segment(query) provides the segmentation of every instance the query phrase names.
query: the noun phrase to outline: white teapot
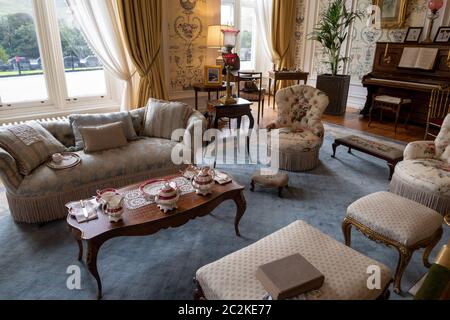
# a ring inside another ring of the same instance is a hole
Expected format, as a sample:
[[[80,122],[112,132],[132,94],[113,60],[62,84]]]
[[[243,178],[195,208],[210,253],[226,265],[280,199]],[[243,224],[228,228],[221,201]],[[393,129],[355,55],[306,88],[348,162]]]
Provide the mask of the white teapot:
[[[199,172],[194,178],[192,182],[192,184],[195,189],[197,194],[204,196],[206,196],[212,193],[212,188],[214,187],[215,183],[215,171],[209,167],[203,167]]]
[[[178,208],[177,203],[181,195],[182,191],[178,188],[174,182],[170,183],[171,182],[166,182],[163,187],[158,193],[155,197],[155,203],[159,206],[160,210],[166,213],[173,210]]]

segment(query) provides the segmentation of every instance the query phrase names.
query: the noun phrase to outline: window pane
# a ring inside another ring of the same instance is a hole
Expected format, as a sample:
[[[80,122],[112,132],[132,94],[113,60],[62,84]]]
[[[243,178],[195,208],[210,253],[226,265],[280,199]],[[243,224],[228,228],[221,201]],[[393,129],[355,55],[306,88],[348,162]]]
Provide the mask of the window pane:
[[[19,6],[16,0],[2,0],[0,3],[0,102],[9,104],[21,102],[34,101],[43,101],[48,99],[48,95],[42,65],[33,14],[32,0],[25,0],[21,1]]]
[[[103,96],[107,94],[105,75],[103,67],[100,61],[95,55],[89,47],[80,30],[65,0],[56,0],[57,11],[60,30],[66,79],[69,98],[92,96]]]
[[[221,24],[224,25],[234,26],[234,6],[235,5],[227,3],[229,4],[222,4],[221,9]]]
[[[255,40],[254,38],[256,34],[256,13],[254,8],[250,7],[241,7],[241,41],[240,48],[241,68],[244,70],[249,70],[254,68],[255,54],[254,46]]]

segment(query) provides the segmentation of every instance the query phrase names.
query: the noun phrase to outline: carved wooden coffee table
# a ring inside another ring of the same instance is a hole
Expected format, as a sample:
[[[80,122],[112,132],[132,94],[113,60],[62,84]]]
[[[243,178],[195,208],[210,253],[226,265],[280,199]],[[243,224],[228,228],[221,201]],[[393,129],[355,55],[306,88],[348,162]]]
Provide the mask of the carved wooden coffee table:
[[[209,215],[215,209],[224,202],[228,200],[232,200],[236,203],[237,209],[235,220],[235,229],[236,235],[240,237],[239,224],[246,210],[246,201],[244,195],[244,187],[234,182],[222,186],[216,184],[211,195],[204,197],[192,193],[181,196],[178,205],[178,209],[170,213],[166,214],[162,213],[155,204],[149,205],[140,209],[132,210],[126,209],[123,217],[123,221],[116,223],[111,223],[105,214],[100,213],[98,219],[85,223],[80,224],[68,214],[67,221],[69,227],[79,246],[79,253],[78,260],[83,261],[83,241],[87,242],[87,251],[86,264],[92,276],[96,279],[98,288],[97,296],[98,300],[102,298],[102,285],[97,267],[97,258],[100,247],[107,241],[116,237],[133,236],[146,236],[154,234],[163,229],[165,229],[182,226],[191,220]],[[125,192],[138,189],[140,184],[138,184],[119,190],[119,192]],[[170,180],[179,176],[163,177]]]

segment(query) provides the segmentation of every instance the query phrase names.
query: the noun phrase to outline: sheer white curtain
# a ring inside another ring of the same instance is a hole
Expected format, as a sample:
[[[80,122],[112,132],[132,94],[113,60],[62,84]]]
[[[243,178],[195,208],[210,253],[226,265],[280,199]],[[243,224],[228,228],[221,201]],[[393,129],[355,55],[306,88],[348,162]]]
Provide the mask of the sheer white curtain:
[[[256,0],[257,9],[257,13],[258,27],[261,30],[260,35],[264,49],[265,54],[272,64],[275,63],[275,59],[276,55],[273,48],[272,41],[272,20],[273,4],[273,0]]]
[[[116,10],[115,1],[105,0],[66,0],[87,41],[97,56],[103,64],[105,69],[110,72],[112,76],[124,82],[124,88],[121,105],[121,110],[129,110],[132,104],[133,84],[131,69],[127,55],[126,48],[123,44],[118,16]]]

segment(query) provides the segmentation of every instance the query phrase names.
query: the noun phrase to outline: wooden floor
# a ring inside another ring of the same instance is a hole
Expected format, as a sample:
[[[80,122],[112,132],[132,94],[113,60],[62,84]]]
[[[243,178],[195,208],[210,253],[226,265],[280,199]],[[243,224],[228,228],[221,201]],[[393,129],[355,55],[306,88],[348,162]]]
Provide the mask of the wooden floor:
[[[359,110],[352,108],[348,108],[346,114],[342,116],[323,115],[323,120],[328,123],[340,125],[349,128],[369,133],[386,137],[392,139],[407,142],[419,141],[424,140],[425,128],[412,125],[409,125],[407,131],[403,124],[399,124],[397,135],[394,131],[394,123],[388,119],[384,120],[383,123],[376,121],[373,122],[370,128],[368,126],[368,119],[363,119],[359,114]],[[272,106],[268,108],[266,100],[266,105],[264,114],[264,118],[261,122],[261,127],[264,127],[273,122],[276,118],[277,112],[273,110]],[[253,111],[256,120],[257,108],[256,103],[254,104]]]

